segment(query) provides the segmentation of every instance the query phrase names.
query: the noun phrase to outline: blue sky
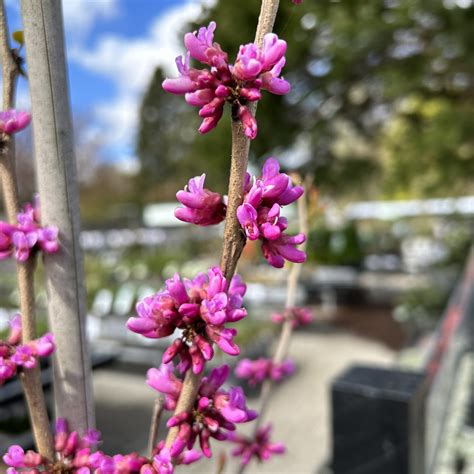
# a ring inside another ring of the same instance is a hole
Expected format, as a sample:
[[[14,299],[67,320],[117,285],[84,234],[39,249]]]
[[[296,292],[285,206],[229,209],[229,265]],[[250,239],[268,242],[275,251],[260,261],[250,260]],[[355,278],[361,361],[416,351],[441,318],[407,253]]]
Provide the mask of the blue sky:
[[[176,35],[176,31],[182,31],[183,25],[199,16],[202,2],[209,3],[213,0],[63,0],[63,5],[71,97],[74,114],[87,124],[86,136],[101,143],[103,157],[132,170],[136,161],[134,150],[138,111],[141,98],[157,65],[164,65],[169,75],[175,75],[174,57],[182,52],[182,35]],[[21,28],[21,19],[17,0],[7,0],[7,12],[11,31]],[[30,107],[26,82],[20,85],[18,106],[24,108]]]

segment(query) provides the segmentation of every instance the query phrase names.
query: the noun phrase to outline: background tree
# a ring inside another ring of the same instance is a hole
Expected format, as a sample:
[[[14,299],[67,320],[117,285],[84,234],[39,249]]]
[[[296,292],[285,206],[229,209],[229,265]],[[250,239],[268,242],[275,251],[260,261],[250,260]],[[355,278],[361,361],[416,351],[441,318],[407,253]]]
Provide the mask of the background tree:
[[[309,0],[296,7],[290,2],[282,2],[275,31],[288,42],[289,60],[283,72],[293,85],[292,92],[283,98],[269,94],[259,106],[259,119],[272,126],[261,128],[252,145],[251,159],[256,164],[272,153],[278,154],[287,167],[313,172],[317,185],[326,193],[338,198],[434,196],[472,193],[474,165],[473,77],[474,67],[473,7],[450,0],[442,2],[425,2],[421,0],[405,0],[334,2]],[[225,164],[229,155],[228,122],[220,123],[211,138],[197,134],[199,119],[196,112],[180,98],[162,92],[163,72],[158,69],[143,100],[137,149],[142,165],[139,181],[144,201],[171,198],[176,185],[183,187],[188,178],[209,169],[209,186],[222,191],[227,181]],[[213,18],[218,26],[216,37],[226,51],[236,53],[234,46],[250,40],[256,23],[254,1],[245,0],[240,2],[218,2],[214,7],[206,9],[198,24],[206,24]],[[188,25],[185,31],[194,29],[198,25]]]

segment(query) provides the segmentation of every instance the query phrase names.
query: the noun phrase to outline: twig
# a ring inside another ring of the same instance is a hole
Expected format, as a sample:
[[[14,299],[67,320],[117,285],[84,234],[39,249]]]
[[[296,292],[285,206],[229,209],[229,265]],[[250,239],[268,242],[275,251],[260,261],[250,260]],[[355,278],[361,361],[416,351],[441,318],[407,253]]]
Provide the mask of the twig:
[[[218,456],[217,458],[216,465],[215,474],[223,474],[227,461],[227,456],[225,451],[221,451]]]
[[[285,318],[283,323],[275,352],[272,360],[273,364],[281,364],[287,355],[293,331],[293,326],[291,318]],[[271,379],[266,379],[263,383],[260,393],[258,410],[259,415],[255,422],[252,437],[255,438],[257,432],[263,421],[264,414],[268,406],[274,384]],[[292,264],[287,281],[287,291],[285,309],[288,310],[295,306],[297,286],[302,269],[302,264]],[[298,216],[300,232],[308,236],[308,213],[307,208],[306,195],[304,194],[298,201]],[[238,474],[242,474],[245,470],[246,466],[241,464],[237,470]],[[301,245],[301,250],[305,251],[306,242]],[[303,183],[304,188],[308,189],[307,183]]]
[[[40,375],[39,363],[36,368],[23,370],[20,376],[24,390],[35,441],[40,454],[49,459],[53,459],[53,443],[48,416]],[[23,263],[17,262],[17,274],[22,325],[22,342],[26,343],[36,337],[35,303],[34,292],[34,277],[35,261],[33,255],[29,260]],[[14,138],[5,134],[2,138],[2,148],[0,156],[0,180],[2,185],[5,209],[9,222],[15,225],[17,215],[20,209],[17,182],[14,163]],[[14,108],[17,77],[19,72],[18,66],[13,57],[9,44],[8,31],[3,0],[0,3],[0,42],[3,78],[3,108],[6,110]]]
[[[228,203],[224,233],[224,237],[220,265],[224,275],[229,283],[234,273],[237,263],[245,243],[245,238],[241,230],[236,214],[237,208],[243,203],[243,188],[248,159],[250,140],[245,136],[243,128],[240,122],[232,119],[232,145],[230,173],[228,195]],[[182,389],[176,406],[175,415],[184,411],[189,412],[194,405],[203,373],[196,375],[189,369],[185,376]],[[261,47],[263,43],[263,37],[272,31],[280,0],[263,0],[256,32],[255,43]],[[174,427],[169,430],[165,445],[170,448],[178,433],[178,428]],[[255,114],[256,104],[250,111]]]
[[[156,399],[154,404],[151,422],[150,429],[148,448],[150,459],[153,455],[153,451],[157,443],[160,422],[163,409],[164,405],[164,400],[161,396]]]

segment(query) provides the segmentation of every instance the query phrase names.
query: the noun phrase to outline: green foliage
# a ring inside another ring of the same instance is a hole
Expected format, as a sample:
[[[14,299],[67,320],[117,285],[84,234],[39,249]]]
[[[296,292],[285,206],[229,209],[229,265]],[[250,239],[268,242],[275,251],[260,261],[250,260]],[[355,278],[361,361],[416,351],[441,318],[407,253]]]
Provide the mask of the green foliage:
[[[288,167],[313,172],[317,185],[326,193],[337,197],[375,197],[436,196],[446,194],[472,193],[473,149],[474,36],[472,32],[474,8],[459,8],[447,2],[427,2],[420,0],[361,0],[341,2],[307,0],[297,7],[289,1],[282,2],[274,31],[288,42],[287,64],[283,72],[292,84],[292,92],[283,98],[266,93],[258,108],[259,133],[251,148],[251,161],[258,163],[272,153],[285,156],[284,162]],[[225,190],[230,149],[229,110],[219,127],[207,136],[199,136],[197,110],[187,106],[182,98],[165,94],[161,88],[163,73],[158,69],[141,107],[141,124],[137,146],[143,169],[138,184],[143,201],[172,198],[177,187],[182,187],[191,176],[207,172],[210,188]],[[207,24],[211,18],[218,23],[216,38],[233,59],[239,44],[252,41],[257,20],[259,1],[242,0],[238,2],[219,2],[205,12],[199,24]]]
[[[362,263],[363,255],[361,244],[356,227],[351,222],[343,228],[336,230],[332,230],[319,226],[309,234],[307,250],[308,260],[317,264],[338,265],[347,265],[358,266]]]

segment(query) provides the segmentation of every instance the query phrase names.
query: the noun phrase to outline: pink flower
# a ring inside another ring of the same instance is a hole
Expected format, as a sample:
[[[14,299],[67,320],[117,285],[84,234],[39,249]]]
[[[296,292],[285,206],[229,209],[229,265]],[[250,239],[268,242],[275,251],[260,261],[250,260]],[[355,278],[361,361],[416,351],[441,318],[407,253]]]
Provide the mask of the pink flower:
[[[174,410],[182,387],[182,381],[177,378],[173,373],[174,368],[172,363],[165,364],[161,364],[160,369],[150,368],[147,372],[147,384],[154,389],[165,395],[165,403],[164,407],[168,410]]]
[[[36,365],[36,359],[32,350],[29,345],[24,345],[17,347],[14,353],[11,357],[11,361],[15,363],[18,366],[22,366],[28,369],[34,368]]]
[[[31,120],[31,115],[27,112],[12,109],[5,111],[0,111],[0,133],[13,134],[18,132],[22,130],[28,126]]]
[[[38,244],[40,248],[43,252],[48,254],[52,254],[56,253],[59,249],[58,236],[58,228],[54,226],[47,226],[49,227],[39,228],[38,231]]]
[[[142,474],[173,474],[174,470],[174,465],[187,465],[197,461],[203,456],[196,451],[191,449],[184,450],[183,452],[174,458],[174,464],[173,464],[170,450],[164,446],[164,442],[162,440],[155,449],[153,458],[151,462],[142,466],[140,472]]]
[[[273,158],[268,158],[264,164],[261,177],[252,179],[249,174],[246,179],[244,202],[237,210],[237,217],[247,237],[251,240],[261,239],[263,255],[272,266],[279,268],[283,267],[285,260],[300,264],[306,260],[306,254],[302,251],[295,247],[304,242],[306,237],[301,233],[294,236],[289,236],[284,233],[287,227],[287,219],[280,216],[281,207],[292,203],[302,196],[304,189],[300,186],[293,186],[289,176],[280,172],[278,161]],[[276,56],[276,52],[272,57],[272,47],[278,47],[268,44],[269,58]]]
[[[247,410],[245,397],[242,388],[238,387],[232,387],[228,393],[218,393],[214,399],[216,407],[223,417],[229,422],[240,423],[250,421],[256,418],[257,414],[254,410]]]
[[[30,450],[25,453],[21,447],[17,445],[14,445],[9,448],[7,452],[3,457],[4,462],[10,467],[19,468],[23,467],[28,468],[32,468],[40,466],[42,462],[42,456]]]
[[[244,133],[248,138],[253,139],[257,136],[257,130],[258,132],[257,124],[256,120],[247,107],[243,105],[238,108],[237,114],[241,122],[244,129]]]
[[[168,427],[179,427],[178,435],[169,452],[161,451],[162,456],[159,458],[161,469],[166,469],[169,457],[179,457],[184,455],[183,464],[187,456],[192,456],[192,451],[184,451],[185,448],[191,449],[198,437],[203,454],[209,458],[212,454],[209,441],[211,437],[220,441],[226,439],[227,431],[235,429],[235,424],[253,420],[257,416],[256,412],[248,409],[243,392],[240,388],[232,388],[228,391],[221,388],[229,376],[230,371],[229,366],[224,365],[212,370],[208,376],[202,379],[193,410],[189,413],[184,411],[175,415],[168,421]],[[183,383],[172,374],[172,364],[162,365],[159,369],[149,369],[147,383],[161,393],[165,394],[167,401],[164,408],[171,410],[175,408]]]
[[[309,325],[313,320],[313,316],[311,310],[308,308],[298,307],[294,307],[285,310],[284,314],[276,313],[271,314],[271,320],[276,323],[283,323],[287,319],[291,320],[293,328]]]
[[[1,385],[7,380],[11,378],[16,374],[17,366],[10,358],[1,356],[0,359],[0,385]]]
[[[35,197],[35,206],[27,203],[17,217],[18,225],[13,225],[0,221],[0,260],[7,258],[14,253],[17,260],[21,262],[25,262],[34,251],[41,250],[45,253],[51,254],[59,251],[58,236],[58,230],[55,226],[41,227],[40,222],[40,215],[39,200]]]
[[[242,298],[245,288],[239,277],[234,277],[229,287],[219,268],[214,266],[205,274],[199,274],[192,280],[182,279],[177,273],[173,278],[166,281],[166,289],[139,302],[136,307],[138,316],[130,318],[126,324],[129,329],[150,338],[160,338],[172,335],[178,328],[183,334],[171,344],[163,355],[163,363],[168,363],[176,357],[180,358],[179,370],[183,372],[192,367],[194,373],[200,373],[204,368],[205,362],[211,360],[214,354],[212,342],[216,343],[219,348],[230,355],[237,355],[240,351],[233,341],[237,330],[225,327],[226,324],[236,322],[245,317],[247,313],[242,306]]]
[[[259,428],[254,439],[234,433],[230,433],[228,439],[237,445],[235,449],[232,451],[232,455],[236,457],[241,457],[241,464],[246,465],[250,462],[252,458],[256,458],[259,461],[266,461],[274,454],[283,454],[285,451],[285,446],[281,443],[271,442],[270,438],[271,430],[271,425],[269,425]]]
[[[0,261],[8,258],[12,255],[13,251],[13,245],[12,236],[15,230],[15,227],[5,222],[0,221]]]
[[[216,193],[204,188],[205,174],[204,175],[190,179],[184,190],[179,190],[176,196],[178,200],[184,207],[177,208],[175,212],[175,216],[182,221],[188,222],[203,226],[217,224],[225,218],[226,207],[220,194]]]
[[[21,320],[21,315],[17,313],[12,318],[9,322],[9,326],[10,330],[7,342],[12,345],[16,345],[20,343],[22,335]]]
[[[51,354],[55,350],[53,334],[48,333],[38,339],[30,341],[24,344],[21,344],[22,335],[21,318],[20,314],[15,314],[9,323],[10,329],[6,341],[0,340],[0,386],[7,380],[13,377],[17,372],[17,367],[24,367],[28,369],[35,367],[37,362],[36,360],[38,356],[46,356]]]
[[[254,386],[268,379],[275,381],[279,381],[288,376],[294,373],[295,368],[294,363],[290,360],[286,360],[280,364],[276,364],[270,359],[261,358],[254,360],[244,359],[239,362],[235,370],[236,377],[247,379],[250,386]]]
[[[54,337],[52,333],[46,333],[45,335],[35,340],[30,342],[30,347],[32,347],[34,353],[39,356],[44,357],[51,355],[55,349]]]
[[[12,238],[13,244],[16,250],[15,253],[16,259],[20,262],[25,262],[29,257],[32,249],[38,241],[38,235],[36,231],[31,231],[25,232],[21,230],[16,230],[13,234]]]
[[[174,79],[166,79],[163,83],[163,88],[172,94],[185,95],[186,103],[200,108],[199,114],[203,121],[199,129],[199,133],[207,133],[215,127],[223,114],[223,109],[226,102],[231,103],[234,119],[241,120],[247,138],[254,139],[257,133],[257,123],[247,107],[246,103],[261,100],[261,89],[265,89],[272,93],[282,95],[290,91],[290,84],[279,76],[285,62],[286,42],[280,39],[274,34],[266,35],[261,49],[252,43],[240,46],[234,66],[228,63],[228,56],[214,40],[216,22],[211,22],[208,27],[202,27],[196,32],[186,34],[184,40],[188,52],[184,60],[180,55],[176,60],[179,77]],[[208,66],[204,69],[189,68],[190,57]]]

